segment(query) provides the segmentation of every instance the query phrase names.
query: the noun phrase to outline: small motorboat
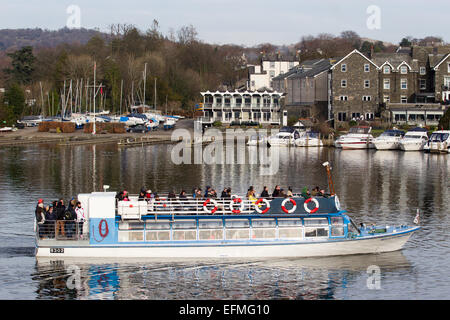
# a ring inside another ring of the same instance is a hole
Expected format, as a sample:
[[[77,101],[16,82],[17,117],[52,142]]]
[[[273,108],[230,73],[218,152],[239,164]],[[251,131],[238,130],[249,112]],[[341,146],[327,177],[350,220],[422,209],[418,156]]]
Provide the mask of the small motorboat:
[[[450,130],[439,130],[432,133],[427,143],[425,144],[424,149],[425,152],[440,153],[450,153]]]
[[[424,128],[418,127],[409,131],[404,135],[402,139],[399,140],[399,146],[401,150],[406,151],[420,151],[424,149],[424,147],[428,140],[427,130]]]
[[[282,127],[278,133],[268,138],[268,144],[271,146],[289,146],[294,145],[294,141],[299,138],[301,137],[301,136],[300,132],[296,129],[292,127]]]
[[[323,146],[323,142],[320,140],[319,133],[317,132],[309,131],[305,133],[302,136],[295,140],[295,145],[301,147],[319,147]]]
[[[373,141],[373,137],[370,133],[372,128],[368,126],[357,126],[350,128],[348,133],[344,135],[339,137],[335,142],[335,147],[346,149],[370,149],[375,148]]]
[[[405,134],[405,132],[400,130],[394,129],[390,130],[388,130],[384,131],[381,135],[373,140],[373,144],[374,144],[376,149],[379,150],[392,150],[399,149],[399,142]]]

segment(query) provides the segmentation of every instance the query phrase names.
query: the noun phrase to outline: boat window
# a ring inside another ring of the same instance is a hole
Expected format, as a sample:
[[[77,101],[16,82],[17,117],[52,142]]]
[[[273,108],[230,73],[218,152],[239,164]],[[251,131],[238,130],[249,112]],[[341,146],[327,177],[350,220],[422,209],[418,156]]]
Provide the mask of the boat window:
[[[212,229],[223,228],[223,220],[201,220],[199,218],[199,228],[202,229]]]
[[[278,226],[281,227],[301,226],[302,226],[302,224],[301,219],[297,218],[298,219],[278,219]]]
[[[251,229],[230,229],[226,230],[226,239],[249,239],[249,230]]]
[[[332,217],[330,218],[331,222],[331,225],[342,225],[344,224],[343,219],[343,217]]]
[[[146,229],[149,230],[170,230],[170,222],[166,221],[147,221],[146,225]]]
[[[178,230],[177,231],[173,231],[173,240],[177,240],[175,241],[182,240],[196,240],[196,231]]]
[[[165,241],[170,240],[170,231],[147,231],[146,234],[146,241]]]
[[[321,226],[328,225],[328,219],[326,218],[304,218],[305,226]]]
[[[274,228],[262,228],[260,229],[252,229],[252,239],[275,239],[276,237],[276,229]]]
[[[449,134],[447,133],[433,133],[430,138],[431,141],[434,142],[443,142],[447,140],[449,136]]]
[[[225,223],[227,228],[249,228],[249,220],[247,219],[227,219]]]
[[[138,241],[143,241],[143,232],[141,231],[119,231],[118,240],[119,242]]]
[[[344,227],[332,227],[331,230],[331,236],[344,236]]]
[[[255,228],[263,228],[276,227],[276,224],[275,219],[252,219],[252,227]]]
[[[199,233],[199,239],[202,240],[222,240],[223,238],[223,229],[218,229],[214,230],[200,230]]]
[[[180,221],[176,221],[172,224],[172,228],[175,229],[196,229],[196,221],[194,220],[184,220]]]
[[[142,222],[120,222],[119,225],[119,230],[143,230],[144,228],[144,223]]]
[[[307,227],[309,228],[305,228],[305,237],[327,237],[328,235],[328,228],[315,228]]]
[[[291,239],[294,238],[299,239],[297,238],[302,238],[302,228],[279,228],[279,237],[280,239],[285,238]]]

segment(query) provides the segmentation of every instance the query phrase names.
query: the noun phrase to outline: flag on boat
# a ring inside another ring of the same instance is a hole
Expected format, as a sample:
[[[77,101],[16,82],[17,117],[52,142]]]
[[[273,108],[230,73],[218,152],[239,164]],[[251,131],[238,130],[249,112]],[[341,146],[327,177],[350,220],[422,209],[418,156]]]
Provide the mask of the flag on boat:
[[[417,213],[413,222],[416,224],[419,224],[420,220],[420,216],[419,209],[417,209]]]
[[[195,105],[195,109],[198,110],[196,111],[203,110],[203,103],[199,103]]]

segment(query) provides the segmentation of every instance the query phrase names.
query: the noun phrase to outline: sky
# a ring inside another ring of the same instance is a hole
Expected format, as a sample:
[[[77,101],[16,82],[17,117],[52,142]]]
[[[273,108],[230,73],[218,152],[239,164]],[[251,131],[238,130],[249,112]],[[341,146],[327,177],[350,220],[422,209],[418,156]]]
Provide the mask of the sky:
[[[54,30],[70,25],[80,26],[84,28],[97,28],[102,31],[108,31],[111,24],[123,23],[132,24],[144,31],[150,28],[154,18],[159,22],[161,32],[166,35],[172,30],[177,31],[180,27],[191,24],[197,29],[199,39],[209,43],[252,46],[262,43],[271,43],[279,45],[288,45],[300,41],[302,36],[324,33],[338,35],[345,30],[355,30],[360,36],[380,40],[397,44],[405,35],[420,38],[430,35],[442,37],[446,42],[450,40],[450,36],[446,33],[450,0],[408,0],[370,0],[270,0],[167,0],[163,1],[147,0],[143,1],[133,0],[122,1],[102,0],[0,0],[0,29],[31,28],[40,28]],[[74,11],[66,12],[72,5],[79,9],[79,16],[74,16]]]

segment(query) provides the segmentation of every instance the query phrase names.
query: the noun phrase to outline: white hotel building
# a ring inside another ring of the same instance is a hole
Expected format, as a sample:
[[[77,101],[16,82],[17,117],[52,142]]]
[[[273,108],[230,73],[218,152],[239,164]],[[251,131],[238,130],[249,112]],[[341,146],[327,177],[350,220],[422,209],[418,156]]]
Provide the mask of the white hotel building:
[[[290,60],[269,60],[262,60],[261,65],[247,65],[249,71],[249,75],[247,87],[248,89],[253,91],[263,89],[272,89],[272,78],[276,77],[287,72],[291,69],[299,64],[299,62],[292,59]]]
[[[204,116],[202,120],[203,124],[211,124],[215,121],[219,121],[226,124],[234,123],[239,124],[247,122],[255,122],[259,124],[265,124],[278,125],[282,124],[281,100],[284,96],[284,93],[273,91],[239,91],[218,91],[212,92],[208,91],[200,93],[203,97],[203,110]]]

